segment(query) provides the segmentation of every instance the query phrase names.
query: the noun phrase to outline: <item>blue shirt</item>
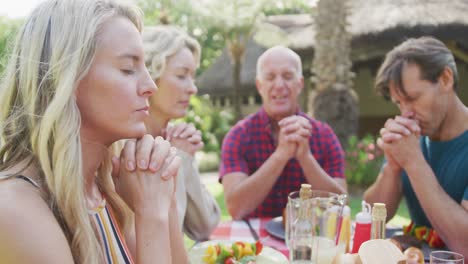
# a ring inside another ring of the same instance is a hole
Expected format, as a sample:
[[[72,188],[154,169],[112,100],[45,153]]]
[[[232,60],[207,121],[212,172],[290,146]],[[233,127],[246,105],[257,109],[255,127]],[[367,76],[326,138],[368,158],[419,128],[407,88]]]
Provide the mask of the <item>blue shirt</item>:
[[[432,169],[440,185],[451,198],[459,204],[464,200],[468,200],[468,131],[465,131],[463,134],[449,141],[431,141],[427,136],[421,137],[420,142],[423,154],[426,160]],[[417,225],[422,225],[432,227],[420,204],[407,176],[406,172],[403,172],[402,178],[403,188],[411,218]],[[418,177],[424,177],[424,175],[418,175]]]

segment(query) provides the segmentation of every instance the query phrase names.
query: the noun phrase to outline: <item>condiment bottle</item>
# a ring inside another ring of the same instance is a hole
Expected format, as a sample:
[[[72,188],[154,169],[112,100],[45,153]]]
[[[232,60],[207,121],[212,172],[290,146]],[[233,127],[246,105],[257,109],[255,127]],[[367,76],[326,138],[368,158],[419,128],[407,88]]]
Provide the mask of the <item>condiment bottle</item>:
[[[311,208],[310,199],[312,195],[311,185],[307,184],[301,184],[301,187],[299,195],[300,197],[300,205],[297,219],[294,222],[292,226],[293,235],[291,241],[292,246],[292,250],[291,259],[292,263],[304,261],[311,261],[312,246],[313,236],[313,228],[311,214]]]
[[[371,239],[385,239],[385,228],[387,213],[386,208],[384,203],[374,203],[373,205],[372,214],[372,218]]]
[[[363,200],[362,203],[362,210],[356,216],[356,222],[352,248],[351,253],[357,253],[362,243],[369,240],[371,236],[371,226],[372,222],[371,209],[370,205]]]
[[[340,241],[346,244],[345,253],[349,252],[350,248],[349,247],[350,240],[351,226],[350,215],[351,211],[350,207],[346,205],[343,209],[341,230],[339,235],[340,237]]]

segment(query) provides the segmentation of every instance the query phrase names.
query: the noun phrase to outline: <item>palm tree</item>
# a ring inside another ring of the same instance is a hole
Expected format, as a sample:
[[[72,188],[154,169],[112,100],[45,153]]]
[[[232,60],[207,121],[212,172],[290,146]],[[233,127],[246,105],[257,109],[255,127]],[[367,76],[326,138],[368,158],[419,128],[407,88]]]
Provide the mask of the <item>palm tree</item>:
[[[233,67],[232,78],[233,76],[233,90],[232,94],[235,120],[241,119],[241,97],[240,93],[241,83],[241,72],[247,44],[251,38],[258,24],[263,17],[263,9],[265,1],[238,0],[224,1],[212,0],[210,1],[206,0],[197,5],[197,9],[200,15],[205,18],[205,24],[217,29],[221,34],[227,45]]]
[[[316,44],[314,57],[312,65],[312,81],[316,89],[310,94],[309,101],[309,112],[317,119],[327,122],[334,130],[343,146],[347,145],[348,137],[356,133],[358,125],[358,115],[357,96],[352,87],[352,79],[355,74],[351,71],[352,63],[350,57],[351,36],[347,30],[348,24],[347,19],[349,11],[348,0],[322,0],[317,3],[317,7],[313,14],[315,21],[315,30],[316,34],[315,39]]]

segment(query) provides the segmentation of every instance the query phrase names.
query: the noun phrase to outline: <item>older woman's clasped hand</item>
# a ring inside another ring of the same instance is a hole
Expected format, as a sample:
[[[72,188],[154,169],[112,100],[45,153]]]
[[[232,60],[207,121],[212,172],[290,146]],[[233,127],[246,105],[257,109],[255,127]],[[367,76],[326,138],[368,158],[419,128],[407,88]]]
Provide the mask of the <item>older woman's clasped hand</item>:
[[[161,137],[154,138],[150,135],[145,135],[142,139],[137,139],[127,140],[120,154],[120,158],[114,157],[112,161],[113,167],[112,174],[114,181],[116,191],[133,211],[137,213],[147,209],[156,210],[159,212],[168,212],[174,199],[175,190],[176,176],[181,163],[180,159],[176,154],[176,149],[166,140]]]
[[[204,145],[201,132],[191,123],[180,123],[168,126],[166,130],[166,138],[172,145],[178,149],[186,152],[192,156],[194,156],[196,152],[202,149]]]

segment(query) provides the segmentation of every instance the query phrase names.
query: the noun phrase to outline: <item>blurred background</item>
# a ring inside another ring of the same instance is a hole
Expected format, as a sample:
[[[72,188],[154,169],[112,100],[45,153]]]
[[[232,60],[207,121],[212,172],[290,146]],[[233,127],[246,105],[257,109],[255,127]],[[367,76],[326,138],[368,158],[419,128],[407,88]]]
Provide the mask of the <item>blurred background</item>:
[[[468,92],[465,88],[468,82],[468,1],[460,0],[261,0],[134,0],[145,13],[145,25],[170,24],[180,26],[199,41],[203,49],[200,68],[197,73],[198,95],[192,99],[189,113],[185,120],[194,123],[203,133],[205,150],[196,155],[204,182],[217,199],[223,209],[223,219],[230,219],[225,208],[222,187],[217,180],[220,148],[224,135],[236,121],[257,110],[262,102],[255,87],[255,67],[258,56],[267,48],[274,45],[287,45],[301,55],[306,86],[300,100],[301,107],[313,117],[329,123],[335,131],[346,152],[346,175],[351,196],[352,217],[359,211],[363,192],[376,178],[384,155],[375,147],[376,134],[386,119],[399,113],[395,106],[378,95],[373,88],[374,79],[379,66],[387,52],[399,43],[408,38],[430,35],[442,40],[452,51],[456,58],[459,74],[459,97],[468,105]],[[8,55],[15,35],[23,19],[41,0],[0,1],[0,74]],[[408,212],[403,202],[394,221],[400,225],[409,222]]]

